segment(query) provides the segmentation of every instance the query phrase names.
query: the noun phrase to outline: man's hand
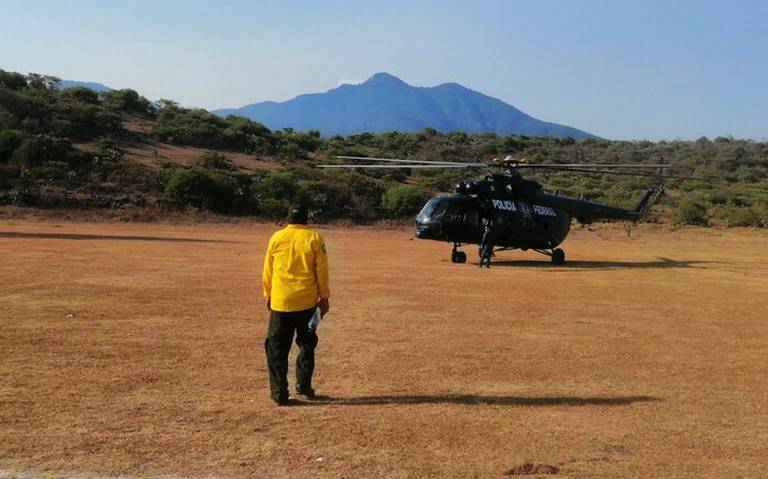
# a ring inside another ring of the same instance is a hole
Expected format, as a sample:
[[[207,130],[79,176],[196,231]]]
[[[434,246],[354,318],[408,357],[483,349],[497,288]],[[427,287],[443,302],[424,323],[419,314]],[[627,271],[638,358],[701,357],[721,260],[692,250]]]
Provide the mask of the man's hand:
[[[320,309],[321,317],[323,317],[329,312],[330,308],[330,306],[329,299],[325,298],[323,298],[318,302],[318,306]]]
[[[271,311],[271,299],[270,297],[266,297],[265,300],[265,305],[268,311]]]

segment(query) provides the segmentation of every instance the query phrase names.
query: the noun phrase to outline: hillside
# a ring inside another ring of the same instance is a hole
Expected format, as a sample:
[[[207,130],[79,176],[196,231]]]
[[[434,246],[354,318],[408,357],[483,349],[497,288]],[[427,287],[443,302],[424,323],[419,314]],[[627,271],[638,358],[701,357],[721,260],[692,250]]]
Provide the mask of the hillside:
[[[238,115],[257,121],[272,129],[292,128],[301,131],[317,130],[325,136],[396,131],[403,132],[417,132],[429,127],[443,133],[458,131],[470,134],[487,133],[538,136],[569,137],[580,139],[591,137],[589,133],[568,126],[541,121],[501,101],[454,83],[447,83],[433,87],[414,87],[387,73],[377,73],[360,85],[346,84],[324,93],[302,95],[285,102],[261,102],[234,109],[214,110],[221,116]]]
[[[428,197],[452,191],[453,185],[468,172],[452,170],[329,171],[312,167],[319,162],[334,162],[334,155],[358,155],[436,160],[486,161],[509,154],[539,162],[655,163],[662,159],[675,165],[670,173],[714,177],[712,182],[668,180],[669,201],[658,209],[664,221],[704,225],[768,226],[768,143],[723,138],[653,143],[511,135],[442,133],[430,127],[415,133],[364,134],[324,138],[317,132],[273,130],[243,117],[214,115],[204,110],[183,108],[167,100],[155,105],[132,90],[112,90],[103,94],[80,86],[61,91],[57,78],[0,72],[0,204],[41,208],[120,209],[206,211],[235,216],[248,215],[281,218],[290,203],[303,202],[314,210],[319,220],[348,219],[361,222],[414,215]],[[551,190],[619,206],[632,206],[653,179],[587,174],[531,174]]]

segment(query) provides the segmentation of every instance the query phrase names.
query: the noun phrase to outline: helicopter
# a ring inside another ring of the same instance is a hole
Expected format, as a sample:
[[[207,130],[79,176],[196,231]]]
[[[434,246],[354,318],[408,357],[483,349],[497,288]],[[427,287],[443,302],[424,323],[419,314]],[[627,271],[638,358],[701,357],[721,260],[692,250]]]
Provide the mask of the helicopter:
[[[466,245],[478,245],[479,267],[490,267],[492,258],[496,252],[511,250],[534,251],[549,257],[553,265],[565,265],[565,252],[559,246],[568,235],[573,217],[583,224],[589,224],[596,220],[637,222],[664,193],[664,179],[704,179],[692,177],[664,175],[664,170],[673,166],[669,164],[588,164],[580,163],[558,164],[552,163],[532,164],[523,159],[515,159],[510,156],[490,163],[477,163],[349,156],[336,156],[341,160],[365,160],[368,164],[335,164],[317,165],[322,168],[403,168],[480,169],[497,166],[501,168],[501,173],[489,173],[477,180],[462,180],[456,185],[454,194],[429,199],[415,218],[416,224],[415,237],[421,239],[452,243],[451,263],[467,263],[467,254],[459,249]],[[522,177],[522,169],[626,175],[657,178],[658,184],[646,190],[633,209],[626,209],[567,196],[545,190],[541,183]],[[616,171],[624,169],[656,169],[656,173],[624,171]]]

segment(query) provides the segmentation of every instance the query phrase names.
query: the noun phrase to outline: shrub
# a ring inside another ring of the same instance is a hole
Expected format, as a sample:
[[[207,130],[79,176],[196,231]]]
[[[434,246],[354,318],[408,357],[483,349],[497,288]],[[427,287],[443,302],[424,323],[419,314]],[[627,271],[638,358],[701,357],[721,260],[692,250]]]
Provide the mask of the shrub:
[[[120,164],[123,158],[124,154],[115,142],[108,140],[102,140],[99,144],[99,151],[91,156],[91,166],[94,180],[99,181],[105,181],[110,174],[120,169]]]
[[[32,135],[24,139],[20,146],[13,153],[12,158],[15,163],[29,167],[38,166],[51,161],[58,161],[65,160],[71,150],[71,144],[68,140],[44,134]]]
[[[99,100],[99,94],[95,91],[85,87],[81,86],[77,86],[66,90],[61,95],[65,98],[70,98],[77,101],[84,103],[93,104],[97,104]]]
[[[234,170],[235,168],[229,160],[223,154],[216,152],[210,151],[201,155],[198,161],[199,165],[207,169],[213,169]]]
[[[234,179],[226,175],[220,174],[211,175],[210,189],[206,193],[206,200],[205,207],[212,210],[222,213],[231,213],[235,211],[235,207],[242,192]]]
[[[263,125],[245,118],[233,116],[221,118],[202,109],[187,109],[179,107],[173,103],[165,101],[161,103],[162,107],[157,116],[157,122],[153,130],[153,134],[158,140],[175,144],[191,145],[207,148],[223,148],[252,153],[268,154],[275,151],[275,140],[269,129]]]
[[[222,135],[223,120],[201,109],[195,109],[189,110],[176,107],[162,108],[158,116],[158,120],[153,130],[154,136],[161,141],[176,144],[198,146],[206,148],[215,148],[225,146]]]
[[[287,217],[288,210],[290,206],[289,202],[283,199],[267,198],[259,201],[259,209],[264,214],[275,220]]]
[[[212,181],[210,177],[203,172],[195,169],[176,169],[169,174],[164,193],[166,198],[180,206],[193,206],[198,208],[202,208],[206,205],[207,193],[212,189]]]
[[[679,224],[688,225],[709,226],[709,217],[703,204],[694,199],[687,198],[679,203],[677,215]]]
[[[246,118],[229,115],[223,121],[222,142],[225,147],[254,154],[270,154],[274,149],[273,142],[270,130],[258,122],[254,122]]]
[[[69,170],[69,163],[58,161],[51,161],[53,162],[48,162],[41,166],[30,169],[30,174],[33,178],[42,179],[49,181],[61,180],[62,179],[67,178]]]
[[[342,217],[350,206],[351,200],[351,193],[349,185],[342,182],[331,181],[327,179],[319,180],[305,180],[301,182],[301,197],[314,212],[317,218],[337,218]]]
[[[21,90],[27,86],[27,81],[24,75],[14,72],[10,72],[0,69],[0,87],[7,88],[11,90]]]
[[[149,114],[152,110],[150,102],[145,98],[139,95],[136,91],[129,89],[113,90],[105,94],[104,105],[108,108],[117,111],[129,113]]]
[[[16,185],[21,174],[21,170],[17,165],[5,164],[0,164],[0,190],[10,189],[12,187]]]
[[[0,163],[6,163],[10,160],[13,153],[21,144],[23,140],[23,136],[20,132],[13,130],[2,130],[0,133]]]
[[[173,202],[182,207],[192,206],[198,208],[216,211],[222,213],[233,213],[241,203],[246,203],[247,198],[242,198],[245,194],[234,179],[226,175],[217,174],[209,175],[200,170],[179,168],[171,172],[167,181],[164,192],[165,199]]]
[[[384,208],[391,217],[402,217],[416,214],[423,205],[425,198],[423,194],[418,188],[408,185],[397,185],[387,189],[382,196],[382,204]]]
[[[744,207],[740,208],[736,207],[730,207],[725,210],[724,215],[728,226],[755,227],[761,227],[768,226],[768,215],[765,211],[761,211],[755,207]]]
[[[298,183],[298,178],[295,173],[286,171],[279,171],[277,172],[271,172],[265,177],[259,181],[253,183],[251,187],[251,193],[258,199],[260,204],[269,199],[283,200],[288,203],[290,203],[298,198],[300,187]]]

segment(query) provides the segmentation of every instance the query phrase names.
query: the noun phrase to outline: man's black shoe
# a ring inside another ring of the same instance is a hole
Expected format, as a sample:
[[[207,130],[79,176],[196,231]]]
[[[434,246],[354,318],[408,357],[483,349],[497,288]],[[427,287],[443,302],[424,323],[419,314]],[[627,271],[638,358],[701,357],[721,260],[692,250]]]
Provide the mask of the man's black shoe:
[[[298,400],[294,399],[287,398],[285,399],[279,399],[274,401],[276,405],[280,407],[293,406],[299,405],[301,404]]]
[[[296,390],[297,394],[304,396],[307,399],[311,400],[316,398],[316,395],[314,389],[310,388],[311,389]]]

